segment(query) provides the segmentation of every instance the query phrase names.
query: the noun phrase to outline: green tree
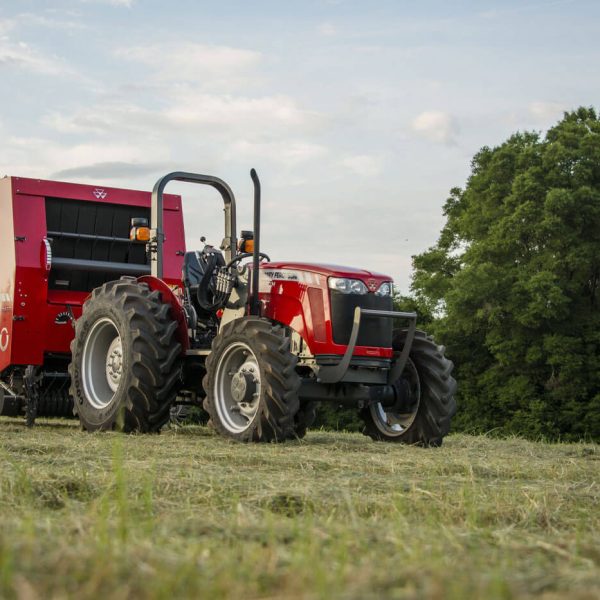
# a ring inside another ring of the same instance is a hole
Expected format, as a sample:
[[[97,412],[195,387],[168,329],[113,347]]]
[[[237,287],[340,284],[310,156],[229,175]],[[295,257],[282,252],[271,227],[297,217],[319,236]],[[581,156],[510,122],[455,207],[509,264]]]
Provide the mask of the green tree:
[[[415,269],[412,286],[418,304],[438,317],[432,325],[437,337],[447,345],[450,357],[455,361],[459,390],[459,411],[456,422],[459,427],[476,431],[496,430],[535,436],[600,439],[600,244],[600,119],[593,108],[581,108],[568,114],[543,137],[537,133],[518,133],[496,148],[483,147],[472,160],[472,171],[464,189],[453,188],[443,210],[447,220],[436,245],[413,259]]]

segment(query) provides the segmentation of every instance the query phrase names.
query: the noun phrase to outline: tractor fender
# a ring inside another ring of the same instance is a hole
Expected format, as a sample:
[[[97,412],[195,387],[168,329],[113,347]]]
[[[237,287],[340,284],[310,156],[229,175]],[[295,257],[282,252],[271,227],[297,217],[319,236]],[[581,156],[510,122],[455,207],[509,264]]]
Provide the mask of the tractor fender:
[[[137,278],[138,282],[147,284],[152,291],[157,291],[161,293],[163,302],[168,303],[171,308],[172,314],[178,325],[176,336],[181,345],[183,355],[189,348],[189,340],[187,320],[183,307],[178,297],[170,286],[160,279],[150,275],[147,275]]]

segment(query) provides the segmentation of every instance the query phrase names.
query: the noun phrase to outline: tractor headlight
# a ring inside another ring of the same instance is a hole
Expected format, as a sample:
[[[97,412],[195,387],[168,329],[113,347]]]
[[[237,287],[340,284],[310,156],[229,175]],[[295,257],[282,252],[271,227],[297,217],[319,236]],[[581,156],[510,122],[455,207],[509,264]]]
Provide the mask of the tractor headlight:
[[[329,278],[328,282],[329,288],[344,294],[355,294],[362,295],[367,294],[368,290],[366,285],[362,281],[358,280],[343,278]]]
[[[393,291],[393,287],[392,282],[383,282],[375,293],[378,296],[392,296]]]

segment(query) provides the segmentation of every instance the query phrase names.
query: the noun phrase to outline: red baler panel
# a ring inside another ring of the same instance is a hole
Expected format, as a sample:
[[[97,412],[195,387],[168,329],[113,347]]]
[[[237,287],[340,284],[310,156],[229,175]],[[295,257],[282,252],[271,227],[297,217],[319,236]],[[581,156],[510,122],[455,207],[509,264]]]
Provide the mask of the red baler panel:
[[[46,245],[44,240],[47,236],[46,197],[104,204],[150,207],[151,196],[149,192],[20,178],[6,178],[0,182],[0,321],[0,371],[11,365],[42,364],[45,352],[69,353],[73,332],[68,316],[69,308],[77,319],[88,292],[48,289],[49,274],[46,263]],[[181,286],[181,272],[185,242],[181,197],[173,195],[165,195],[165,212],[164,277],[167,284]]]
[[[13,333],[12,364],[42,364],[45,345],[45,333],[48,275],[45,264],[45,250],[43,240],[46,234],[45,197],[20,194],[13,199],[14,239],[16,262],[15,285],[13,316],[14,322]]]

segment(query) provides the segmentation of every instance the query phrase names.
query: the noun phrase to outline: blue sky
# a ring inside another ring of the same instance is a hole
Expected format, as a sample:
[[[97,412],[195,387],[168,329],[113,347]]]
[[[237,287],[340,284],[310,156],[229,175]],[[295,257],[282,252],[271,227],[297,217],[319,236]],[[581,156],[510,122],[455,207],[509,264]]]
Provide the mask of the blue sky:
[[[390,273],[404,293],[408,290],[412,256],[433,244],[443,223],[442,207],[450,187],[464,185],[471,158],[482,145],[497,145],[518,129],[544,131],[567,110],[582,105],[599,107],[600,3],[583,1],[487,2],[305,0],[301,2],[233,1],[79,0],[47,2],[2,0],[0,7],[0,70],[3,92],[0,98],[0,173],[148,189],[160,175],[172,170],[189,170],[221,176],[231,184],[238,198],[240,228],[251,226],[251,189],[248,170],[257,167],[264,187],[263,247],[272,257],[348,264]],[[186,197],[186,231],[189,247],[198,247],[201,234],[218,243],[223,235],[219,200],[212,192],[173,186]]]

